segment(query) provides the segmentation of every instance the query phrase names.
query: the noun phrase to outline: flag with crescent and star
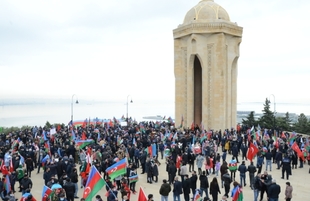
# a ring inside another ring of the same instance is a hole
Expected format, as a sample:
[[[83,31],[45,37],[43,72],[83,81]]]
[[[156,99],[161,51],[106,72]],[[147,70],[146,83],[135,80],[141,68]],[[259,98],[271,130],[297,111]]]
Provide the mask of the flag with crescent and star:
[[[49,196],[50,195],[52,191],[49,187],[45,186],[43,187],[42,196],[42,201],[46,201]]]
[[[254,157],[258,152],[259,151],[257,147],[252,143],[250,143],[249,146],[247,156],[248,159],[252,162],[252,161]]]
[[[85,188],[83,194],[83,198],[85,198],[85,201],[91,201],[92,199],[96,194],[105,184],[105,182],[98,171],[95,166],[92,166],[90,172]]]
[[[106,169],[106,171],[111,179],[112,180],[117,177],[121,175],[126,174],[127,160],[128,159],[124,158]]]

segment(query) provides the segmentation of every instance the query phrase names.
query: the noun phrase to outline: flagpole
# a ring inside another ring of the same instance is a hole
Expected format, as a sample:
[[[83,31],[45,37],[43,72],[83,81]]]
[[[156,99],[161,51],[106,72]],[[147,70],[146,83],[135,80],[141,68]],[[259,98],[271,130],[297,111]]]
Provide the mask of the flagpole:
[[[112,190],[108,184],[104,179],[105,178],[100,177],[105,181],[105,183],[115,198],[117,199],[116,195],[114,194]],[[100,176],[101,176],[101,175],[100,174]]]

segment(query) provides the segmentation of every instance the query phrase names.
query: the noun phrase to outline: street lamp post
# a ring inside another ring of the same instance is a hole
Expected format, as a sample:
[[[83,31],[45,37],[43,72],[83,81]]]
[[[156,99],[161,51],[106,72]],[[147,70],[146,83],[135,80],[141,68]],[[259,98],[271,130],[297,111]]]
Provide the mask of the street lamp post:
[[[274,102],[274,122],[273,123],[274,131],[275,133],[276,125],[276,116],[275,118],[276,112],[276,108],[275,95],[273,94],[272,93],[269,97],[269,101],[271,104],[270,97],[271,96],[273,96]]]
[[[127,127],[128,125],[128,104],[129,104],[128,100],[129,96],[131,99],[130,103],[133,103],[132,98],[129,94],[127,97],[127,102],[126,107],[127,105],[127,111],[126,115]]]
[[[73,124],[73,100],[74,96],[75,96],[77,95],[75,94],[72,95],[71,106],[71,121]],[[78,98],[76,97],[76,99],[75,103],[78,104],[79,102],[78,103]]]

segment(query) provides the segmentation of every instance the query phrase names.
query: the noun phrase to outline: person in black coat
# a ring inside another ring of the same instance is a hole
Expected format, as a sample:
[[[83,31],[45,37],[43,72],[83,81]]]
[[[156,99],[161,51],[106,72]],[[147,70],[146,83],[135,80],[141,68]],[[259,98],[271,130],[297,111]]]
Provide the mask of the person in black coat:
[[[283,157],[282,153],[282,151],[281,153],[278,149],[275,156],[275,160],[277,165],[277,169],[280,169],[280,165],[282,160],[282,155]]]
[[[50,171],[50,169],[51,168],[47,167],[45,173],[44,171],[43,177],[45,185],[47,185],[47,184],[51,179],[52,175]]]
[[[106,186],[106,191],[109,191],[111,187],[112,189],[113,187],[113,185],[110,179],[112,179],[108,176],[106,179],[106,183],[105,188]]]
[[[140,161],[142,168],[142,173],[140,174],[144,174],[146,170],[146,161],[147,155],[145,151],[142,151],[142,154],[140,156]]]
[[[232,148],[232,152],[233,158],[234,156],[237,162],[238,163],[239,163],[238,158],[238,154],[239,150],[238,152],[238,147],[235,143]]]
[[[212,201],[218,201],[218,193],[220,193],[221,195],[221,193],[218,182],[216,177],[214,177],[210,184],[210,194],[212,197]]]
[[[155,180],[156,184],[158,182],[158,178],[159,172],[158,171],[158,167],[157,163],[153,162],[152,163],[152,167],[153,165],[152,172],[152,178],[154,182]]]
[[[152,185],[152,170],[153,168],[150,160],[146,162],[145,168],[147,175],[147,183],[151,183]]]
[[[68,201],[74,201],[75,186],[74,183],[72,183],[70,178],[66,178],[66,182],[63,186],[64,189],[66,193],[66,197]]]
[[[271,174],[270,176],[266,170],[264,173],[264,174],[261,175],[261,179],[262,183],[260,195],[260,200],[263,200],[264,192],[266,192],[267,196],[268,197],[269,197],[268,192],[267,190],[270,185],[272,181],[272,179]]]
[[[290,173],[291,175],[291,169],[290,162],[291,162],[289,157],[285,154],[282,160],[281,166],[282,168],[282,177],[280,178],[284,179],[284,172],[286,172],[286,178],[288,181],[289,177]]]
[[[61,178],[63,176],[64,170],[62,164],[61,160],[60,162],[59,160],[57,163],[56,171],[57,169],[57,178]]]
[[[248,149],[248,148],[244,141],[243,142],[241,145],[241,149],[240,147],[242,154],[242,160],[247,160],[246,154]]]
[[[238,168],[238,170],[240,174],[240,185],[243,186],[243,182],[244,182],[244,186],[246,186],[246,177],[247,167],[245,165],[245,161],[242,161],[242,163]]]
[[[109,190],[109,195],[108,193],[107,201],[116,201],[118,196],[118,192],[116,188],[117,187],[112,186],[111,188],[113,189]]]
[[[29,156],[31,155],[27,155],[27,157],[25,161],[26,167],[26,171],[30,178],[31,176],[31,172],[32,172],[34,168],[33,167],[33,161],[31,157]]]
[[[77,194],[78,190],[78,178],[77,169],[75,168],[73,168],[73,172],[70,174],[70,178],[72,182],[75,186],[75,189],[74,198],[78,198]]]
[[[208,194],[208,190],[209,186],[208,177],[206,176],[206,172],[204,171],[202,171],[202,175],[199,176],[200,184],[200,194],[202,198],[203,196],[203,192],[205,192],[207,198],[209,197]]]
[[[256,171],[257,171],[255,166],[253,162],[253,160],[249,166],[248,165],[247,171],[249,172],[250,184],[251,189],[253,189],[254,176]]]
[[[174,180],[173,187],[174,187],[173,190],[173,197],[175,201],[177,199],[178,201],[182,200],[180,198],[180,196],[183,192],[182,191],[182,183],[179,181],[177,175]]]
[[[173,183],[173,179],[175,178],[177,171],[177,169],[174,162],[172,161],[170,161],[169,168],[168,167],[169,180],[169,184]]]
[[[184,199],[185,201],[189,201],[189,197],[191,186],[191,182],[187,174],[185,175],[184,176],[184,181],[182,185],[184,195]]]
[[[46,166],[51,169],[50,170],[50,171],[52,175],[57,175],[57,164],[54,163],[54,161],[52,161]]]
[[[281,188],[277,183],[276,185],[276,181],[277,180],[273,179],[271,184],[268,189],[268,198],[270,198],[274,200],[278,200],[279,196],[279,195],[281,192]]]
[[[196,157],[194,153],[190,153],[188,156],[189,171],[192,172],[190,171],[194,171],[194,166]]]
[[[292,158],[292,169],[295,169],[293,168],[297,169],[297,167],[298,157],[296,152],[294,152],[294,153],[291,158]]]
[[[182,163],[188,164],[189,158],[189,154],[188,156],[187,149],[186,151],[182,156]]]
[[[194,172],[193,170],[192,175],[190,178],[191,183],[190,185],[193,195],[194,198],[195,194],[197,188],[197,184],[196,186],[197,182],[197,178],[198,180],[197,175],[195,170]]]
[[[31,189],[33,185],[32,181],[30,180],[32,179],[29,179],[27,174],[25,174],[23,179],[21,181],[21,187],[22,193],[23,195],[26,191],[26,189]]]
[[[228,194],[230,190],[230,185],[232,181],[230,174],[229,176],[227,169],[225,173],[222,177],[224,183],[225,193],[224,195],[227,197],[229,196]]]

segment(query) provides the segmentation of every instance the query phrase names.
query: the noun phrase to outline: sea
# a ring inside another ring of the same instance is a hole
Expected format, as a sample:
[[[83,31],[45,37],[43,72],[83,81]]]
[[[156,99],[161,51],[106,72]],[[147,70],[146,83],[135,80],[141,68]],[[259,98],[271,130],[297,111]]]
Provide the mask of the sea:
[[[73,119],[74,121],[78,120],[83,121],[86,119],[111,119],[115,118],[120,120],[122,116],[126,117],[128,108],[128,116],[138,121],[143,121],[148,120],[143,117],[157,116],[157,115],[168,118],[168,117],[175,118],[175,106],[174,101],[150,100],[136,101],[132,103],[127,103],[123,101],[107,101],[103,102],[87,101],[80,100],[78,104],[74,103],[73,106]],[[61,123],[68,124],[71,119],[71,101],[36,101],[32,102],[16,101],[14,102],[7,102],[0,104],[0,127],[42,126],[44,126],[47,121],[52,124],[57,123]],[[298,114],[303,113],[306,115],[310,115],[310,104],[278,103],[277,102],[276,107],[277,113],[284,113],[288,112]],[[255,113],[262,113],[263,107],[263,102],[246,102],[242,103],[237,103],[237,111],[255,111]],[[273,105],[271,105],[271,111],[273,111]]]

